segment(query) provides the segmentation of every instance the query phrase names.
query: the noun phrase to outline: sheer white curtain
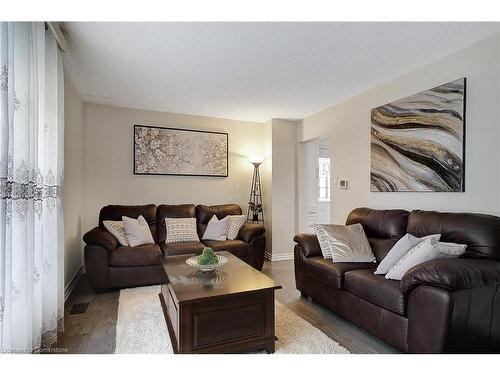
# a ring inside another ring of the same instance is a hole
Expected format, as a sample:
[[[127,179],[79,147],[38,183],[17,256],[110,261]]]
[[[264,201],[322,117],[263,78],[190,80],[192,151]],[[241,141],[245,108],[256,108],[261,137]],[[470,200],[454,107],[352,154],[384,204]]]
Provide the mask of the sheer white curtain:
[[[62,328],[64,293],[63,270],[63,213],[61,200],[63,177],[63,132],[64,126],[62,61],[55,39],[42,23],[12,23],[0,22],[0,29],[0,196],[0,346],[2,352],[32,352],[49,346],[57,339],[57,331]]]

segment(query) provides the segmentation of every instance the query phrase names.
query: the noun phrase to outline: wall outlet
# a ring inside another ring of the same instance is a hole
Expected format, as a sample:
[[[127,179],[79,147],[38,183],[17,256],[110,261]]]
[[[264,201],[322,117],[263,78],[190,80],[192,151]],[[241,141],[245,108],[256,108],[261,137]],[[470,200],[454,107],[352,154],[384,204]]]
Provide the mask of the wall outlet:
[[[348,180],[342,179],[339,184],[341,189],[345,189],[344,190],[348,189],[348,184],[349,186]]]

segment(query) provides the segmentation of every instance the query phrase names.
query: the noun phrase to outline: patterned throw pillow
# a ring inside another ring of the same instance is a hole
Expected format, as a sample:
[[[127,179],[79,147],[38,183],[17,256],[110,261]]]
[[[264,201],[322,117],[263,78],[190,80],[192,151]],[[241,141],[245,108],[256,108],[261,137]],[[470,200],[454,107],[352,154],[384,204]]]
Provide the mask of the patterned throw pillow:
[[[196,218],[165,218],[166,230],[166,239],[165,243],[195,242],[199,242],[199,238],[197,233],[196,222]]]
[[[235,240],[238,236],[240,230],[243,226],[246,220],[246,216],[244,215],[228,215],[229,219],[229,227],[227,235],[227,239],[230,240]]]
[[[105,227],[112,235],[116,237],[116,238],[122,246],[129,246],[129,245],[124,227],[123,221],[114,221],[106,220],[108,221],[103,221],[103,223]]]
[[[320,225],[318,224],[314,224],[314,227],[323,257],[326,259],[332,259],[332,257],[330,247],[329,239],[324,228]]]

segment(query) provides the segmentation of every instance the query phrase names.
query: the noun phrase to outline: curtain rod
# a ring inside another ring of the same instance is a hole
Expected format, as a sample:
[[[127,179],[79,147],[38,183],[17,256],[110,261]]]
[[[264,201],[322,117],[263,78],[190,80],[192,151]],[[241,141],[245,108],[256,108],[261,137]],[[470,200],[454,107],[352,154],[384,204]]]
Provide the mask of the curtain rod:
[[[67,50],[67,42],[61,29],[59,22],[46,22],[46,23],[48,27],[52,32],[53,33],[58,44],[60,49],[64,52]]]

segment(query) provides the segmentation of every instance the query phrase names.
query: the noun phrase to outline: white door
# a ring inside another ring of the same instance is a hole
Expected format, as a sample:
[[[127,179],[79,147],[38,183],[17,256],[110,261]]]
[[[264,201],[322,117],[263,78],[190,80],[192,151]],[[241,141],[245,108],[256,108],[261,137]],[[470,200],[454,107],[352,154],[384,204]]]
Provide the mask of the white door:
[[[322,139],[319,143],[318,157],[316,158],[317,166],[317,177],[316,181],[317,183],[316,188],[318,204],[318,212],[317,223],[324,224],[330,223],[330,181],[331,161],[329,145]]]
[[[330,219],[330,188],[329,184],[330,162],[330,154],[328,146],[328,140],[318,139],[299,143],[298,152],[298,177],[299,175],[298,187],[299,233],[314,233],[314,224],[319,223],[329,223]]]

